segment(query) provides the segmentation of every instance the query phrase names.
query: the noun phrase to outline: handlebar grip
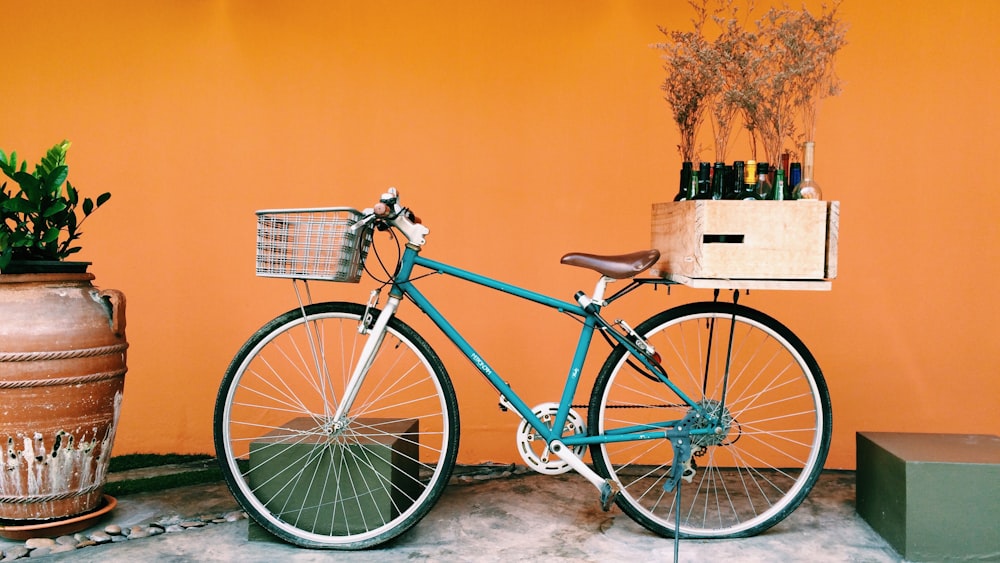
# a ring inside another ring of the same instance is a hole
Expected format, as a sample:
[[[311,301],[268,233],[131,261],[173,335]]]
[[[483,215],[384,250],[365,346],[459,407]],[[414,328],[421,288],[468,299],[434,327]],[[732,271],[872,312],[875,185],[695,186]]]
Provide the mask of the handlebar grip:
[[[392,211],[391,207],[384,203],[380,202],[375,204],[373,208],[373,212],[375,216],[382,218],[388,217]]]

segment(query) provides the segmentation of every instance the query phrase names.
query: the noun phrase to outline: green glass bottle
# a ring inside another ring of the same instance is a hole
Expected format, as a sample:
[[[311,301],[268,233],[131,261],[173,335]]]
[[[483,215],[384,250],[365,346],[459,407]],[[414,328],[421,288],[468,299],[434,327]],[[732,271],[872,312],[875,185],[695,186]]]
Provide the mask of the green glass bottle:
[[[707,162],[701,162],[696,176],[698,185],[696,195],[691,199],[701,200],[708,199],[712,199],[711,184],[711,164]]]
[[[726,176],[725,171],[725,164],[722,162],[716,162],[713,169],[711,199],[715,200],[719,200],[723,199],[725,188],[724,181]]]
[[[690,185],[690,178],[693,173],[693,166],[692,162],[686,161],[682,163],[682,168],[680,172],[680,179],[678,192],[673,201],[681,201],[686,199],[690,199],[688,193]]]
[[[771,199],[780,201],[785,199],[785,179],[784,172],[781,168],[777,168],[775,175],[775,182],[773,188],[773,193]]]
[[[745,170],[745,161],[734,161],[729,177],[725,199],[736,200],[742,199],[743,181]]]

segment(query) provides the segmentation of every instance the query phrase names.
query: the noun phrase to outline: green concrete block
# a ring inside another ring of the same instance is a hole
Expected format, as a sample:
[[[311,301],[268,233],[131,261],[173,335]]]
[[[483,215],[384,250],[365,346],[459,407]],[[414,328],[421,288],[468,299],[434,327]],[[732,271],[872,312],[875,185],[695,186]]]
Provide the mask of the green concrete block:
[[[1000,560],[1000,532],[995,511],[1000,502],[1000,437],[989,435],[972,435],[863,432],[856,435],[857,459],[857,513],[906,559],[913,561],[981,560]]]
[[[248,524],[248,540],[252,542],[286,543],[281,539],[274,535],[251,519]]]
[[[409,508],[420,491],[418,455],[418,420],[360,419],[356,427],[367,425],[378,428],[378,434],[351,437],[347,455],[342,448],[328,448],[325,437],[308,432],[316,425],[313,419],[304,417],[295,419],[254,441],[249,449],[250,485],[270,511],[300,528],[324,535],[342,535],[363,529],[372,522],[371,515],[376,514],[390,519]],[[250,526],[249,536],[251,540],[267,540],[267,532],[255,526]],[[344,490],[352,491],[349,502],[344,502]],[[335,485],[346,484],[347,489]]]

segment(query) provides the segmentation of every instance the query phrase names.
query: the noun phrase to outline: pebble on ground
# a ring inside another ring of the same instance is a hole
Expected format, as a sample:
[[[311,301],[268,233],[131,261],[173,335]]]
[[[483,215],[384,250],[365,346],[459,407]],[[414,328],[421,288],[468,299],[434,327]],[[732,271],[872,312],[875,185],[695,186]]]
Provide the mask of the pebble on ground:
[[[28,557],[37,557],[49,554],[60,553],[97,545],[141,539],[167,533],[175,533],[219,523],[235,522],[247,517],[243,511],[233,511],[222,514],[208,515],[192,518],[177,516],[162,518],[147,524],[131,526],[126,528],[116,524],[110,524],[99,530],[62,536],[55,538],[29,538],[22,544],[0,551],[0,562],[12,561]]]

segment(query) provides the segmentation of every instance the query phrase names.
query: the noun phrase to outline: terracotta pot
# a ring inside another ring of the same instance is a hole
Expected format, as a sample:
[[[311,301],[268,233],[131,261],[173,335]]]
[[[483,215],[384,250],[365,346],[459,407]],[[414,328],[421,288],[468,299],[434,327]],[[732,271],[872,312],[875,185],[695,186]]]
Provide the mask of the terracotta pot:
[[[92,285],[93,274],[0,274],[0,451],[4,456],[0,469],[0,520],[48,520],[81,514],[96,509],[100,503],[121,406],[126,368],[125,297],[118,290],[99,290]]]

